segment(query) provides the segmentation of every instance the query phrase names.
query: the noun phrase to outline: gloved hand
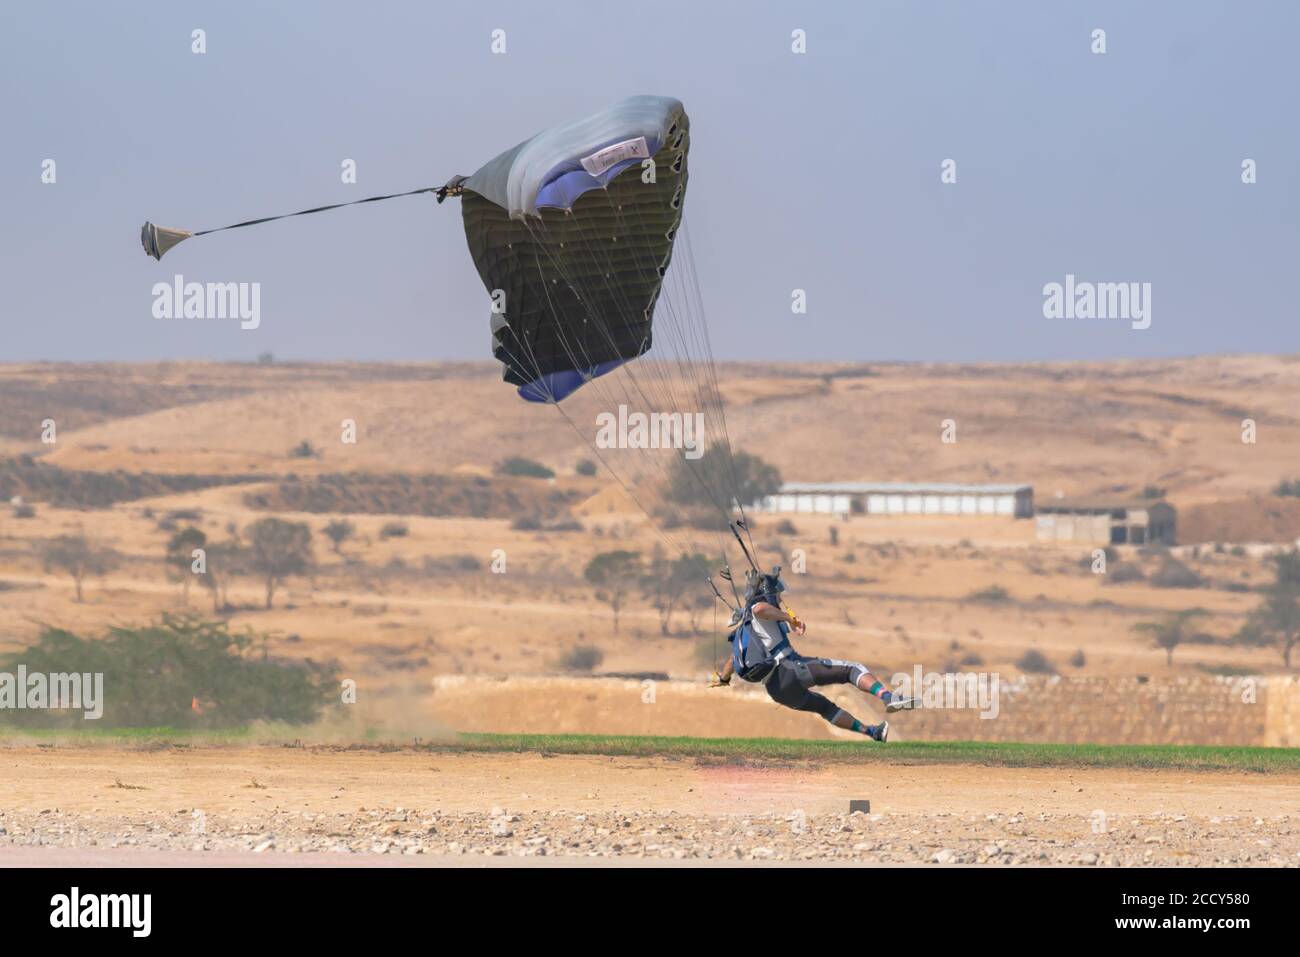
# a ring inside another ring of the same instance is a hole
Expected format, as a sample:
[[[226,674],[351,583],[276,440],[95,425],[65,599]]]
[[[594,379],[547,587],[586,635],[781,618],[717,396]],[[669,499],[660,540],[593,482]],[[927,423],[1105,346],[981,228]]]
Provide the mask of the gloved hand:
[[[730,676],[724,677],[718,672],[714,671],[711,676],[709,687],[718,687],[730,685]]]

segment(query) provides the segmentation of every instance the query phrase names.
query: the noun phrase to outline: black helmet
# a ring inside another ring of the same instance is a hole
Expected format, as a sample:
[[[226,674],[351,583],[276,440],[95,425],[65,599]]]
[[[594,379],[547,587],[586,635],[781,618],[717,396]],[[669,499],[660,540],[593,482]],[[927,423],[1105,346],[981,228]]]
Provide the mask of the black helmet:
[[[771,573],[765,574],[752,570],[747,574],[747,584],[746,603],[751,604],[764,599],[773,604],[778,604],[780,600],[780,595],[786,588],[786,584],[780,576],[781,566],[773,566]]]

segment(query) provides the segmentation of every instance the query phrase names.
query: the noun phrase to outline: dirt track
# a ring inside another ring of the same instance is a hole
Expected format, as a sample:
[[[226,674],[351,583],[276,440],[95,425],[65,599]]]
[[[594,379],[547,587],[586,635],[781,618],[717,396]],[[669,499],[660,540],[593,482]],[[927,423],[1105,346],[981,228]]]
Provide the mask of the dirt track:
[[[1296,829],[1300,776],[1115,770],[1010,769],[971,766],[799,764],[755,767],[695,760],[253,747],[170,748],[159,750],[24,747],[0,750],[0,865],[173,863],[177,865],[290,862],[356,864],[381,862],[482,864],[495,857],[520,863],[643,861],[811,861],[855,863],[936,863],[1156,865],[1300,865],[1300,835]],[[869,798],[872,814],[847,814],[850,798]]]

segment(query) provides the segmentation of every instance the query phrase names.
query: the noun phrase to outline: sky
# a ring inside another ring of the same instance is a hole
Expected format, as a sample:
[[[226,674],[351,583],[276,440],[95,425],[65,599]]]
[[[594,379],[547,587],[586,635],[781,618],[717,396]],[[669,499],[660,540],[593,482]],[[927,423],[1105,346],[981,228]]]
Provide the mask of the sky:
[[[156,263],[141,252],[141,222],[194,229],[445,182],[539,131],[640,92],[674,96],[686,104],[692,133],[686,217],[715,354],[719,359],[1010,361],[1300,352],[1300,308],[1294,279],[1300,258],[1299,4],[1292,2],[790,2],[495,2],[51,3],[0,5],[0,283],[0,360],[298,359],[425,360],[490,359],[487,296],[469,258],[456,201],[396,200],[190,240]],[[153,286],[181,274],[187,281],[260,283],[261,324],[155,319]],[[1150,322],[1044,316],[1044,286],[1075,281],[1150,283]],[[357,183],[340,181],[345,159],[356,161]],[[807,312],[792,312],[793,290],[805,290]],[[192,53],[193,30],[205,31],[206,53]],[[506,53],[492,52],[493,30],[505,31]],[[1254,160],[1256,182],[1242,183],[1243,161]],[[1105,30],[1105,54],[1094,53],[1094,30]],[[792,52],[794,30],[806,36],[806,53]],[[955,162],[955,183],[940,177],[946,160]],[[41,181],[52,158],[56,182]]]

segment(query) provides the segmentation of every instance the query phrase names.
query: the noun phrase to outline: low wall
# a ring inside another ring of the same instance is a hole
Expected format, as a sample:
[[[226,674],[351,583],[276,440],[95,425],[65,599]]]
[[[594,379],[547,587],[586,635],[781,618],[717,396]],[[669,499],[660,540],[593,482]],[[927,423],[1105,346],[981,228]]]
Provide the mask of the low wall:
[[[1195,676],[1160,679],[1019,676],[998,682],[995,697],[984,700],[986,719],[977,708],[929,707],[891,716],[892,736],[900,740],[972,740],[1079,743],[1184,744],[1300,747],[1300,680],[1292,677],[1227,678]],[[593,678],[450,676],[436,679],[431,704],[434,718],[462,731],[822,738],[843,736],[815,715],[793,712],[770,702],[762,688],[737,681],[730,688],[708,689],[703,683]],[[828,695],[862,719],[875,722],[884,711],[879,703],[850,688],[831,689]]]

